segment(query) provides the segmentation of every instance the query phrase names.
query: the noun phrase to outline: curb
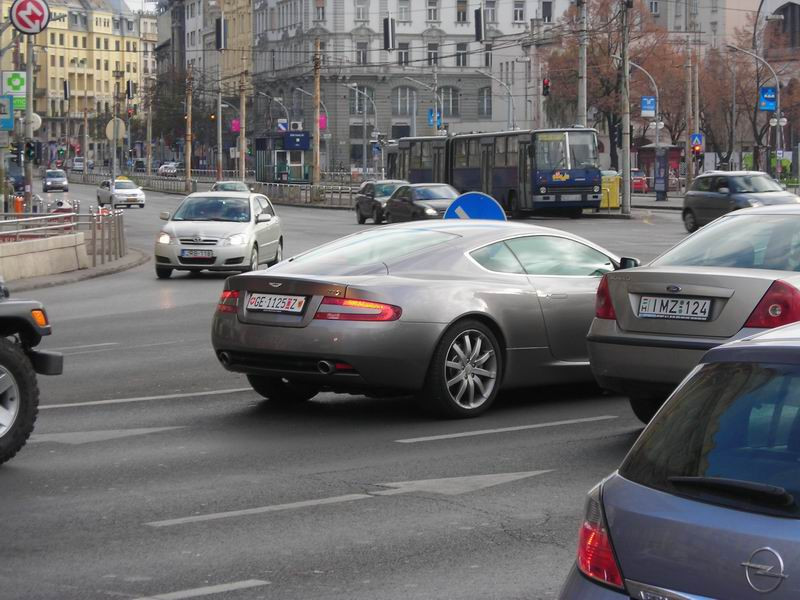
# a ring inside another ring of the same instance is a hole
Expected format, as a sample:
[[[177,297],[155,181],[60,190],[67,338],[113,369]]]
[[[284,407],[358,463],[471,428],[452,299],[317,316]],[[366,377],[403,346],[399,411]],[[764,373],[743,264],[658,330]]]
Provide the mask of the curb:
[[[125,271],[139,266],[146,263],[150,260],[150,256],[141,250],[134,248],[129,248],[128,255],[112,263],[86,269],[64,273],[7,282],[8,289],[14,293],[63,285],[82,281]]]
[[[654,210],[661,211],[682,211],[684,207],[680,206],[675,206],[655,205],[651,204],[647,205],[637,205],[631,205],[632,208]]]

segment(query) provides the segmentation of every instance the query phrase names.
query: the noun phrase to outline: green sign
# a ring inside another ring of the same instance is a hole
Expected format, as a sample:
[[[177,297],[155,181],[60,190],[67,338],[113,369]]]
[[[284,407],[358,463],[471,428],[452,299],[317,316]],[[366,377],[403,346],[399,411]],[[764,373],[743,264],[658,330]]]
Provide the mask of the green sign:
[[[27,105],[25,96],[14,96],[13,102],[13,106],[14,110],[26,110]]]
[[[23,71],[3,71],[2,88],[2,92],[3,94],[19,96],[20,95],[25,96],[26,78],[26,73]]]

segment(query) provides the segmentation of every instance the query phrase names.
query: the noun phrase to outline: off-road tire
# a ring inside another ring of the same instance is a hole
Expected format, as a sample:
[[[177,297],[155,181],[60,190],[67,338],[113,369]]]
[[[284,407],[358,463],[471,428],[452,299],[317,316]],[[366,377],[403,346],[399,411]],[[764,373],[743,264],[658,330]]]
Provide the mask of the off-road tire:
[[[356,216],[357,224],[361,225],[365,224],[366,220],[366,218],[362,213],[359,207],[357,205],[355,211],[356,212]]]
[[[318,394],[319,390],[311,386],[300,384],[294,384],[289,381],[279,377],[273,377],[247,374],[247,378],[250,384],[256,392],[265,398],[273,402],[290,403],[301,403],[309,400]]]
[[[39,392],[35,372],[31,363],[18,344],[12,342],[5,338],[0,338],[0,363],[14,378],[19,395],[18,401],[19,405],[16,417],[9,429],[0,438],[0,465],[12,458],[26,443],[33,429],[38,414]]]

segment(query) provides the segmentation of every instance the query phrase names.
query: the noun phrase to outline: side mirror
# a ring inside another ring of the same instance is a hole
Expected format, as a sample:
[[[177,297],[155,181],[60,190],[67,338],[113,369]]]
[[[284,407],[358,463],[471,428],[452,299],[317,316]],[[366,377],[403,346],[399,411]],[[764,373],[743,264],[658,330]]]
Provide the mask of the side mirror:
[[[730,191],[728,187],[721,187],[717,189],[720,194],[727,195],[731,192]]]
[[[271,222],[273,218],[274,217],[270,214],[266,213],[262,213],[257,216],[256,222],[259,223],[264,223]]]
[[[170,219],[171,213],[168,211],[163,211],[159,213],[159,218],[166,221]]]
[[[621,270],[628,269],[638,267],[640,263],[639,259],[635,258],[627,257],[623,257],[620,259],[619,268]]]

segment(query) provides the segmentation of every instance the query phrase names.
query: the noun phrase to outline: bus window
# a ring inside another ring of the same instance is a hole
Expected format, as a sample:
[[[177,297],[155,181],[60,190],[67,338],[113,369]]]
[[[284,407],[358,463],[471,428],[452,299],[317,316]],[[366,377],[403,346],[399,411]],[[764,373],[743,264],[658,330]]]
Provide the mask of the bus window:
[[[497,137],[495,140],[495,167],[506,167],[506,137]]]
[[[420,144],[416,142],[411,142],[409,149],[409,167],[412,169],[421,168],[420,153],[418,146]]]
[[[584,131],[572,131],[568,133],[569,140],[570,160],[571,168],[576,168],[585,169],[589,168],[594,169],[598,168],[598,158],[596,138],[594,132]]]
[[[457,140],[455,144],[455,161],[454,168],[464,168],[468,166],[467,149],[467,140],[463,139],[461,140]]]
[[[507,154],[506,156],[507,166],[512,167],[518,166],[518,138],[514,136],[515,137],[507,137]]]
[[[566,149],[566,132],[543,132],[534,134],[535,154],[536,168],[546,170],[563,169],[568,168]]]
[[[421,161],[420,168],[431,168],[431,141],[424,141],[420,143],[421,149]]]
[[[468,166],[471,168],[480,168],[480,143],[478,138],[469,139]]]

